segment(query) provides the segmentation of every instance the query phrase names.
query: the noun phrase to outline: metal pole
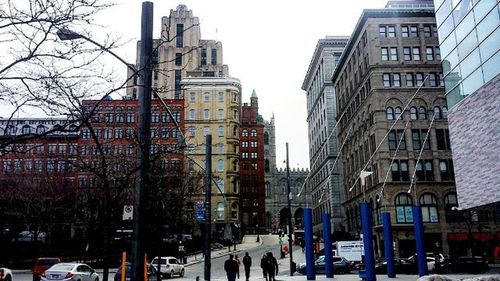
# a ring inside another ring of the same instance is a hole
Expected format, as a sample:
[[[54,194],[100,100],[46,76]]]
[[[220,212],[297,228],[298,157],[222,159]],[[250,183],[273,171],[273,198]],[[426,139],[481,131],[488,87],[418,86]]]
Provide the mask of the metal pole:
[[[324,248],[325,262],[325,273],[327,278],[333,278],[334,276],[333,255],[331,237],[331,215],[328,213],[324,213],[323,215],[322,213],[323,231]]]
[[[139,112],[138,121],[138,134],[137,165],[139,168],[136,178],[135,203],[134,210],[134,229],[132,245],[132,280],[141,280],[144,275],[144,267],[143,262],[144,258],[143,233],[144,229],[143,216],[144,190],[148,184],[150,169],[149,157],[150,141],[151,96],[152,74],[152,60],[151,58],[153,46],[152,34],[153,30],[153,2],[142,2],[141,33],[140,66],[140,72],[139,79],[140,83],[138,101]]]
[[[428,271],[426,259],[426,255],[424,239],[424,224],[423,226],[421,207],[417,205],[412,207],[413,216],[414,224],[414,229],[416,245],[416,249],[417,255],[416,259],[418,267],[418,275],[421,277],[425,275],[428,275]]]
[[[286,144],[286,158],[287,180],[287,198],[289,214],[289,219],[288,223],[289,229],[288,233],[289,237],[289,246],[290,268],[290,276],[293,276],[293,252],[292,245],[293,247],[292,237],[293,231],[292,220],[291,199],[290,177],[289,166],[289,150],[288,141]]]
[[[206,217],[205,226],[205,235],[204,246],[205,250],[204,265],[204,281],[210,281],[211,275],[211,227],[211,192],[212,170],[212,137],[209,133],[206,137],[206,147],[205,170],[205,203],[206,209],[205,213]]]
[[[395,278],[396,276],[394,264],[394,255],[393,246],[392,227],[391,223],[390,214],[389,212],[384,212],[382,213],[383,223],[383,236],[385,253],[387,266],[387,274],[389,278]]]
[[[373,243],[372,233],[371,210],[369,203],[364,202],[360,204],[361,210],[361,214],[362,228],[364,248],[365,259],[365,263],[366,281],[376,281],[375,268],[375,263]]]
[[[305,250],[306,266],[306,270],[307,280],[316,280],[316,276],[314,260],[314,246],[313,237],[312,214],[312,208],[305,208],[303,212],[304,230]]]

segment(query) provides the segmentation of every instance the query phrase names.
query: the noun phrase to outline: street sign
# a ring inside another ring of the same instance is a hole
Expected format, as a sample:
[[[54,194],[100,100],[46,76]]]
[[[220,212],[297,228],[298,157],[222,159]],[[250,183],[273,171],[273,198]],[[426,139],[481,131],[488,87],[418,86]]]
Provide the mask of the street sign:
[[[195,219],[198,221],[204,221],[205,219],[205,204],[203,200],[199,200],[196,202],[195,209]]]

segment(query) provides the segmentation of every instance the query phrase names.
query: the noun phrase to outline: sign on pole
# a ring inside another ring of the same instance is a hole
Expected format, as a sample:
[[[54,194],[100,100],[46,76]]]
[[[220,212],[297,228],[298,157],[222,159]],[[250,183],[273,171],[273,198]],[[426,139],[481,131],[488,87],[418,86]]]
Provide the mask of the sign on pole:
[[[199,200],[196,202],[195,209],[195,219],[198,221],[204,221],[205,219],[205,204],[203,200]]]

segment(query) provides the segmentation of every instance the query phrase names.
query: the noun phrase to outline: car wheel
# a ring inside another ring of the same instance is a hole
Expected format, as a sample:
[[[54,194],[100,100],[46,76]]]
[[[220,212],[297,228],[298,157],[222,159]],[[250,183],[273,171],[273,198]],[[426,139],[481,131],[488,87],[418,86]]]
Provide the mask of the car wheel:
[[[180,277],[184,277],[184,273],[185,273],[183,268],[180,273]]]
[[[346,270],[342,268],[338,268],[335,272],[337,274],[346,274]]]

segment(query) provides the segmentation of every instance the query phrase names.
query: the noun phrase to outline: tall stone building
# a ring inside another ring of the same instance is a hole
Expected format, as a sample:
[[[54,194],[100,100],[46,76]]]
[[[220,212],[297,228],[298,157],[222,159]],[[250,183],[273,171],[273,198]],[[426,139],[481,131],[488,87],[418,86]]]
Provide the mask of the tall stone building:
[[[223,64],[223,58],[222,43],[214,40],[209,40],[201,39],[201,35],[199,18],[194,16],[192,11],[188,10],[187,6],[182,4],[177,6],[176,10],[170,10],[170,15],[162,18],[160,38],[154,40],[153,46],[154,50],[152,59],[154,64],[152,86],[163,98],[176,99],[182,98],[181,80],[190,77],[224,77],[228,76],[228,66]],[[129,80],[127,86],[127,96],[130,98],[137,98],[137,84],[138,80],[135,78]],[[139,65],[140,53],[140,40],[137,45],[137,55],[135,69]],[[128,67],[127,77],[132,77],[134,73]]]
[[[400,258],[415,254],[415,244],[413,232],[413,216],[411,206],[417,204],[421,206],[425,229],[425,247],[428,252],[450,252],[448,237],[458,223],[452,207],[457,205],[448,129],[447,111],[440,62],[440,53],[433,8],[396,8],[364,10],[332,76],[337,102],[337,118],[341,121],[338,130],[339,143],[344,144],[341,150],[344,200],[343,204],[346,211],[348,230],[354,235],[360,235],[360,215],[359,204],[364,201],[369,202],[373,209],[375,252],[379,255],[383,255],[381,212],[387,211],[391,213],[396,250]],[[365,186],[360,186],[360,172],[364,170],[374,172],[366,180]]]
[[[339,171],[338,151],[336,123],[336,117],[337,113],[334,88],[331,81],[331,77],[349,37],[328,36],[324,39],[319,39],[302,86],[303,90],[307,92],[307,114],[309,146],[309,153],[311,172],[308,177],[306,187],[313,199],[313,231],[318,234],[322,232],[321,214],[326,213],[331,214],[331,222],[333,231],[345,231],[343,218],[341,188],[341,177]]]
[[[186,129],[186,142],[187,146],[186,153],[189,170],[204,171],[206,150],[205,143],[207,134],[212,134],[212,163],[214,184],[212,182],[212,217],[215,221],[216,231],[227,239],[233,238],[226,236],[231,236],[239,231],[240,219],[239,211],[240,207],[239,168],[239,159],[241,92],[241,85],[238,79],[230,77],[201,77],[197,78],[188,78],[181,81],[185,98],[184,104],[186,115],[185,125]],[[204,194],[200,192],[193,195],[193,200],[204,200]],[[201,178],[200,182],[192,184],[202,185]],[[232,232],[228,233],[230,225]]]
[[[252,233],[259,232],[260,228],[264,227],[265,202],[264,169],[264,121],[258,110],[258,98],[254,89],[250,99],[250,104],[244,103],[242,107],[241,120],[240,147],[240,160],[241,216],[242,228],[247,233]]]
[[[286,231],[288,224],[289,210],[288,212],[287,189],[287,176],[286,169],[281,168],[277,168],[276,157],[276,146],[275,119],[273,115],[269,121],[264,121],[264,146],[265,158],[264,162],[265,180],[265,229],[270,232],[276,233],[280,231]],[[309,169],[290,168],[290,184],[292,196],[291,203],[292,224],[296,230],[304,229],[302,221],[303,215],[303,208],[309,206],[311,199],[303,188],[306,180],[309,173]]]

